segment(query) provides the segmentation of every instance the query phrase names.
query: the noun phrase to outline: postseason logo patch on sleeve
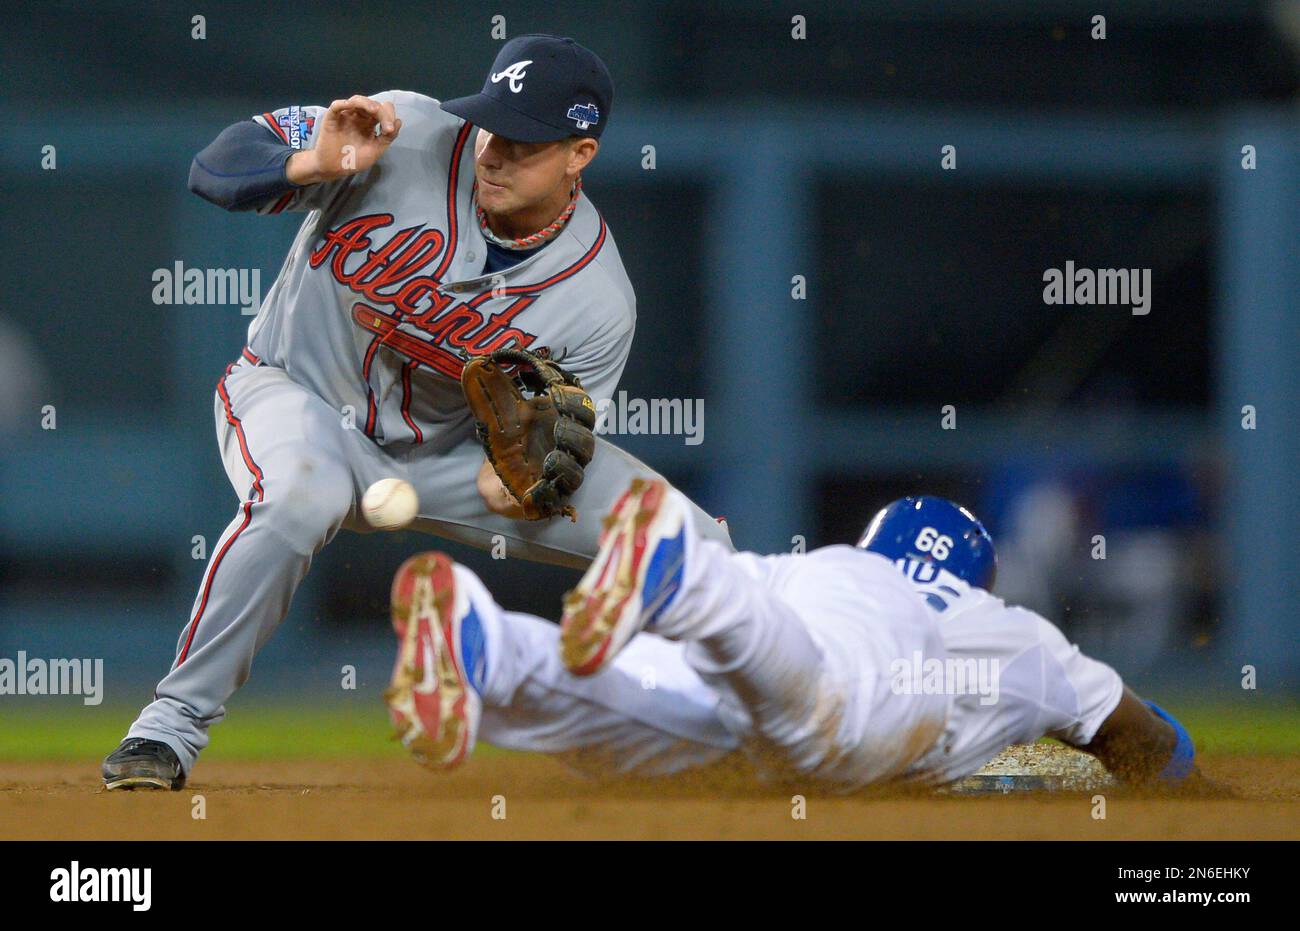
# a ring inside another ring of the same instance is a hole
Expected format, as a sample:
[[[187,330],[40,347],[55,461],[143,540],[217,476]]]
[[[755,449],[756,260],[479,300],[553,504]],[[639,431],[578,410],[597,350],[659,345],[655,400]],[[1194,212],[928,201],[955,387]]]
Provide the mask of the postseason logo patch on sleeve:
[[[289,107],[276,117],[276,121],[281,128],[291,148],[300,149],[304,140],[310,135],[314,127],[315,117],[308,115],[301,106],[295,105]]]

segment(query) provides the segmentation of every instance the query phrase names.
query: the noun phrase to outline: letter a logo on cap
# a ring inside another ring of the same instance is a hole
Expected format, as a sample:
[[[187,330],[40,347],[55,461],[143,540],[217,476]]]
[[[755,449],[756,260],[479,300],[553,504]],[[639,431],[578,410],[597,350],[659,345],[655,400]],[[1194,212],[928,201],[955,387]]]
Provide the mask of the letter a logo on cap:
[[[498,83],[504,79],[509,78],[509,88],[512,93],[519,93],[522,89],[522,80],[526,75],[526,67],[531,64],[533,60],[523,60],[510,65],[501,72],[491,74],[490,78],[493,83]]]

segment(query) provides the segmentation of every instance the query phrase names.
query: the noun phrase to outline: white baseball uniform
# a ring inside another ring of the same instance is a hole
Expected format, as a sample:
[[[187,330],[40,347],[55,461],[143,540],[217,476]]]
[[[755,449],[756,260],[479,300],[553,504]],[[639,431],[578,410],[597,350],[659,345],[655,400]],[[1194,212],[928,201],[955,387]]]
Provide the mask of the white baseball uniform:
[[[923,583],[911,580],[881,555],[837,545],[802,555],[737,554],[709,540],[693,539],[683,588],[655,628],[676,639],[645,632],[638,634],[605,670],[588,679],[571,677],[560,662],[557,627],[539,618],[503,611],[469,570],[457,567],[458,581],[468,587],[487,636],[487,677],[479,739],[494,745],[553,753],[583,768],[649,775],[676,772],[716,761],[734,751],[743,750],[769,775],[811,779],[846,791],[889,780],[940,784],[972,773],[1007,746],[1048,735],[1085,745],[1118,704],[1124,686],[1115,670],[1083,655],[1048,621],[943,572]],[[941,672],[966,670],[965,680]]]

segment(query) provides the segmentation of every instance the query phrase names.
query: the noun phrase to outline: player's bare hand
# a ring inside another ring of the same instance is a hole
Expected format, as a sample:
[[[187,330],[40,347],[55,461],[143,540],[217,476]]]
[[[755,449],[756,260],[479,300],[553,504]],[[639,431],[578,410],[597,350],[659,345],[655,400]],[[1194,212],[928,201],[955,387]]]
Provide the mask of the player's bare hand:
[[[478,491],[486,505],[493,512],[512,519],[522,519],[524,515],[523,508],[501,481],[490,463],[485,459],[478,473],[476,483]]]
[[[287,165],[287,180],[298,185],[305,185],[352,175],[372,167],[396,138],[402,126],[392,102],[380,102],[361,95],[355,95],[346,99],[335,100],[322,116],[314,147],[294,154]]]

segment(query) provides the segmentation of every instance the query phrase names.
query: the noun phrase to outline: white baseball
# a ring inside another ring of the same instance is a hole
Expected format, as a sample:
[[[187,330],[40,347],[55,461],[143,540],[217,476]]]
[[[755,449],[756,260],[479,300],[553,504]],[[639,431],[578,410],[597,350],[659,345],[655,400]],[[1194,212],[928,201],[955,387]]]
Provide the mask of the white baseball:
[[[404,480],[396,478],[385,478],[371,485],[363,495],[361,506],[364,517],[371,526],[381,530],[397,530],[410,524],[417,516],[419,503],[417,495],[412,485]]]

